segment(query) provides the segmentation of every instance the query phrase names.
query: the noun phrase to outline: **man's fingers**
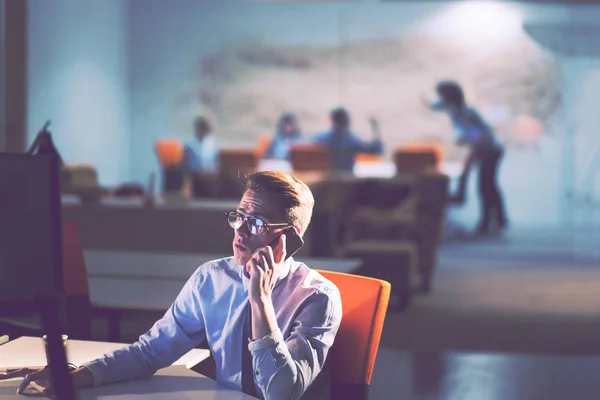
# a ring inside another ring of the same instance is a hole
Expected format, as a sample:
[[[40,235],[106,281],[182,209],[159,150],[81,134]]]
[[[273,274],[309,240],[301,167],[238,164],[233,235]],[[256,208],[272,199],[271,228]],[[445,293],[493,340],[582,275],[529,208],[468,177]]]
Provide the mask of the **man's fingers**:
[[[35,372],[36,370],[28,368],[11,368],[13,369],[9,369],[5,370],[3,374],[0,374],[0,380],[13,379],[11,378],[21,377],[27,375],[28,373]]]
[[[262,269],[266,271],[268,269],[272,269],[272,267],[269,263],[266,256],[262,254],[258,263],[259,267],[263,266],[262,267]]]
[[[250,259],[246,265],[247,270],[250,275],[251,279],[255,272],[256,273],[263,273],[264,269],[260,267],[261,261],[255,257],[254,257]]]
[[[30,374],[25,375],[25,376],[19,387],[17,391],[18,394],[22,394],[23,392],[30,383],[34,378],[34,373]]]
[[[17,393],[19,394],[23,393],[23,392],[32,381],[43,380],[48,380],[47,369],[35,370],[29,369],[28,373],[25,375],[23,380],[19,386]]]

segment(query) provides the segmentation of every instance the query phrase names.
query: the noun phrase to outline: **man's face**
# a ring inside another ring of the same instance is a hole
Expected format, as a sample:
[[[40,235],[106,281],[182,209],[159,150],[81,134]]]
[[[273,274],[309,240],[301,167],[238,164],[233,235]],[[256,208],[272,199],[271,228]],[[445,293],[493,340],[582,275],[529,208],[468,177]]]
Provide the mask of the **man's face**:
[[[290,123],[287,123],[283,126],[283,130],[286,135],[289,136],[294,132],[294,125]]]
[[[268,245],[276,239],[286,227],[284,226],[270,227],[266,227],[264,233],[257,235],[250,234],[246,221],[235,231],[233,242],[234,261],[239,265],[245,265],[250,259],[257,248]],[[265,223],[278,224],[285,223],[281,207],[277,201],[265,194],[247,190],[244,194],[240,202],[236,211],[245,217],[251,216],[262,219]]]
[[[208,122],[204,121],[200,121],[195,124],[195,135],[198,140],[202,140],[205,136],[209,134],[211,130],[210,124]]]

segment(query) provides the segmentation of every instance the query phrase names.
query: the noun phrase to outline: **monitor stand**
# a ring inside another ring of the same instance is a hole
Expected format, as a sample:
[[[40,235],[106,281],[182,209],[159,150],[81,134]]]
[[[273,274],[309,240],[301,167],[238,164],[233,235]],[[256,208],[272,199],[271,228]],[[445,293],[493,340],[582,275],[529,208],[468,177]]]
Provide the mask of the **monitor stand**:
[[[72,379],[68,369],[67,358],[61,335],[61,328],[59,310],[60,303],[57,297],[47,297],[39,299],[39,304],[38,308],[42,321],[42,325],[47,336],[47,364],[50,370],[52,393],[51,398],[59,400],[75,400],[75,393],[72,383]]]

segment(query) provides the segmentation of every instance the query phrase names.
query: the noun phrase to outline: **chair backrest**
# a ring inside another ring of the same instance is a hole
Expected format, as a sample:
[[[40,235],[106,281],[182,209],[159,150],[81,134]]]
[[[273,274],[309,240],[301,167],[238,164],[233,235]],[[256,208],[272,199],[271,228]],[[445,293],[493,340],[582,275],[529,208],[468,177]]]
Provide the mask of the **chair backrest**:
[[[260,135],[256,143],[255,152],[255,153],[258,159],[262,159],[265,155],[271,144],[273,140],[273,137],[269,135]]]
[[[315,171],[326,172],[330,170],[331,160],[329,149],[325,145],[309,144],[303,144],[295,144],[290,147],[290,161],[293,171],[296,172]]]
[[[71,221],[63,221],[62,229],[63,237],[62,243],[63,253],[63,275],[64,287],[66,295],[67,318],[68,332],[69,336],[75,339],[91,339],[91,316],[90,318],[91,307],[89,295],[89,290],[88,277],[83,253],[79,238],[78,228],[75,222]]]
[[[357,153],[355,157],[355,163],[375,163],[380,162],[384,159],[381,155],[377,154],[361,153]]]
[[[438,146],[421,144],[408,144],[410,145],[405,145],[395,151],[393,157],[396,168],[398,174],[418,174],[426,172],[437,171],[442,155],[442,149]]]
[[[318,272],[335,284],[340,289],[343,312],[343,318],[333,346],[330,350],[328,357],[328,367],[332,380],[331,392],[333,399],[368,399],[368,392],[389,301],[391,286],[389,282],[377,279],[355,275],[336,272],[319,270]]]
[[[155,142],[155,150],[160,163],[164,167],[178,165],[182,163],[184,155],[184,145],[180,140],[176,139],[160,139]]]
[[[243,148],[229,148],[220,150],[220,172],[230,174],[237,176],[238,172],[241,175],[255,172],[258,167],[258,158],[254,149],[250,148],[247,149]]]

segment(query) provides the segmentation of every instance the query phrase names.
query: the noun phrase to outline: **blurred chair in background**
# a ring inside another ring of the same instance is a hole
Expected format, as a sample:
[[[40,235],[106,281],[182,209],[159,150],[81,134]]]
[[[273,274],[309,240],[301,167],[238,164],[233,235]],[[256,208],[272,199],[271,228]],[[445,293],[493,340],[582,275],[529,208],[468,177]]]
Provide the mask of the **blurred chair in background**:
[[[250,148],[228,148],[220,150],[220,169],[218,183],[218,196],[224,198],[238,198],[242,196],[244,191],[244,187],[243,182],[245,177],[257,171],[259,160],[254,149]]]
[[[368,261],[386,254],[390,257],[387,263],[389,267],[388,275],[368,275],[390,280],[394,286],[394,295],[400,295],[402,302],[406,300],[404,293],[398,293],[395,289],[404,288],[407,283],[398,284],[397,280],[409,275],[399,269],[410,270],[410,265],[416,262],[418,266],[419,291],[427,292],[430,290],[442,233],[448,197],[449,178],[445,174],[433,173],[401,175],[393,179],[368,179],[357,182],[353,191],[345,200],[348,204],[344,209],[350,210],[346,218],[339,254],[348,257],[363,256],[365,268],[374,263],[380,265],[381,261]],[[405,257],[399,257],[399,252],[413,253],[407,241],[417,248],[417,256],[407,258],[408,265],[402,261]],[[380,269],[381,274],[385,273],[385,269]],[[412,286],[412,276],[408,283]],[[378,273],[374,267],[372,273]],[[382,246],[387,246],[384,252]]]
[[[438,170],[440,162],[442,158],[442,147],[431,144],[424,144],[414,143],[402,146],[394,152],[393,158],[398,174],[417,174],[427,172],[434,172]]]
[[[155,142],[155,150],[162,169],[162,174],[163,190],[165,193],[174,192],[179,192],[184,188],[185,174],[185,169],[183,165],[184,151],[184,145],[180,140],[167,138],[165,139],[160,139]]]
[[[329,150],[326,146],[317,144],[302,144],[298,143],[291,146],[290,151],[290,160],[293,171],[302,173],[307,172],[321,172],[326,175],[330,171],[331,165],[331,158]]]
[[[84,163],[67,163],[62,165],[60,174],[61,186],[61,194],[70,194],[78,196],[82,202],[97,202],[106,191],[101,187],[99,183],[97,171],[93,165]]]
[[[66,333],[71,339],[91,340],[91,304],[89,294],[88,278],[82,249],[80,243],[77,225],[71,221],[64,221],[62,226],[63,276],[66,312]],[[0,330],[8,334],[11,339],[22,336],[36,336],[40,337],[44,334],[39,316],[33,315],[29,318],[0,319]]]
[[[265,135],[260,135],[256,143],[255,152],[257,159],[261,159],[265,157],[267,151],[270,147],[273,139],[270,135],[263,134]]]

